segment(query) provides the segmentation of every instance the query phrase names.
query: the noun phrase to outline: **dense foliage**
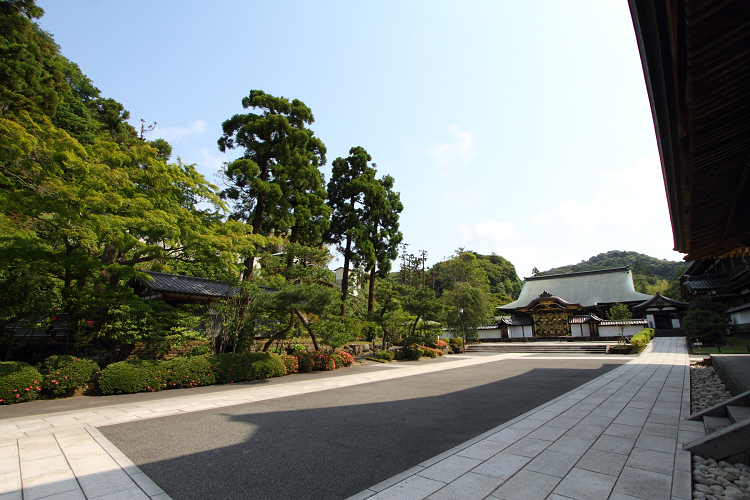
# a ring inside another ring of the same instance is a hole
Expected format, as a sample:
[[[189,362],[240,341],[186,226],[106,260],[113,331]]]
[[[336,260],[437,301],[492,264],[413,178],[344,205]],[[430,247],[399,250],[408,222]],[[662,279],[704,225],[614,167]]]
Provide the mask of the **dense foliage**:
[[[26,363],[20,362],[0,362],[0,404],[11,404],[33,400],[38,398],[41,390],[42,376],[39,371]]]
[[[720,345],[729,326],[726,318],[725,311],[726,306],[720,303],[715,303],[707,296],[699,296],[691,299],[687,314],[683,320],[683,326],[690,342],[699,341],[716,345]]]
[[[99,372],[99,366],[94,362],[90,360],[77,358],[69,355],[55,355],[46,359],[42,365],[43,379],[43,387],[57,396],[70,396],[76,389],[84,387],[91,382],[95,374]]]

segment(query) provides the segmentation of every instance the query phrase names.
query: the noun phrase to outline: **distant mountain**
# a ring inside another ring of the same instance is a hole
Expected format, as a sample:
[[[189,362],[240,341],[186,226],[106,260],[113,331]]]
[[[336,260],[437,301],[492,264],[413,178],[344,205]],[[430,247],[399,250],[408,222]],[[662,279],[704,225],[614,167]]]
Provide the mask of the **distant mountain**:
[[[579,263],[547,270],[537,275],[559,274],[628,266],[630,267],[634,275],[640,275],[653,276],[661,280],[671,280],[675,278],[675,272],[688,265],[684,262],[659,259],[632,251],[611,251],[599,254]]]

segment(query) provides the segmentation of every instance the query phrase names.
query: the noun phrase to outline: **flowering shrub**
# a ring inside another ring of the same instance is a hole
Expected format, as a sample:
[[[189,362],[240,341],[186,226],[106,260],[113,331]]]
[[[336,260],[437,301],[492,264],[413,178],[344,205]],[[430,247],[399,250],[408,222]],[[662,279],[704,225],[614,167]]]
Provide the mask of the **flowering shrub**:
[[[439,356],[443,356],[444,353],[441,350],[428,347],[424,346],[423,345],[420,349],[422,353],[422,356],[431,358],[435,358]]]
[[[319,351],[313,351],[315,352],[299,353],[298,357],[299,361],[299,371],[302,373],[308,372],[316,370],[321,371],[328,371],[336,369],[336,363],[332,357],[327,353]]]
[[[437,340],[436,343],[436,348],[441,350],[447,347],[448,345],[448,343],[446,341],[442,340]]]
[[[207,355],[211,353],[211,348],[207,345],[201,345],[193,348],[185,355],[189,357],[196,356]]]
[[[43,387],[57,396],[66,396],[72,394],[76,389],[86,386],[100,369],[96,363],[90,360],[77,358],[69,355],[55,355],[47,358],[42,364],[43,380]]]
[[[282,355],[281,357],[286,367],[287,374],[295,373],[299,373],[299,364],[298,357],[290,355]]]
[[[350,367],[354,362],[354,357],[349,353],[345,351],[342,351],[338,353],[341,357],[343,361],[343,366],[346,367]]]
[[[385,350],[383,350],[376,353],[375,353],[374,357],[384,360],[388,361],[392,361],[394,359],[395,355],[393,351]]]
[[[38,370],[27,364],[22,362],[0,362],[0,404],[12,404],[37,399],[41,390],[42,377]]]
[[[216,382],[216,376],[211,370],[211,366],[208,360],[205,356],[193,356],[189,357],[180,357],[159,363],[157,376],[162,383],[162,389],[185,388],[212,385]]]

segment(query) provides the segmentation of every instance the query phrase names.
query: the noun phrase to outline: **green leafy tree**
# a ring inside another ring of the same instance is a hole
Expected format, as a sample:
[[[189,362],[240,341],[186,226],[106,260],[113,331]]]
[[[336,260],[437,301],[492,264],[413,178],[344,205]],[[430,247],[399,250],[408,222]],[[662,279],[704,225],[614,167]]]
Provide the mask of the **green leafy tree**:
[[[404,237],[399,229],[399,215],[403,210],[403,205],[400,200],[400,193],[393,191],[394,181],[393,177],[387,175],[377,181],[380,186],[366,192],[364,203],[364,216],[362,220],[364,236],[357,250],[355,260],[357,265],[364,264],[364,270],[369,273],[368,300],[367,312],[372,312],[374,308],[375,294],[375,281],[377,276],[384,277],[391,271],[391,261],[398,257],[398,248]]]
[[[259,111],[243,114],[236,114],[222,124],[223,136],[217,141],[221,152],[237,148],[245,150],[242,157],[228,164],[222,172],[226,186],[221,195],[233,203],[232,218],[250,223],[254,236],[285,235],[290,233],[296,242],[301,232],[307,241],[323,232],[327,223],[328,210],[322,202],[325,197],[322,175],[318,168],[325,163],[325,146],[307,126],[315,121],[312,112],[302,101],[271,96],[259,90],[253,90],[242,101],[242,107]],[[245,258],[243,279],[249,282],[252,278],[256,255],[252,253]]]
[[[337,292],[330,284],[330,272],[325,266],[329,259],[328,250],[295,244],[291,244],[286,247],[287,256],[291,254],[293,263],[290,267],[286,257],[265,256],[261,261],[263,268],[262,283],[273,291],[258,295],[252,307],[253,314],[260,318],[266,318],[279,326],[262,348],[265,352],[273,343],[286,337],[292,330],[299,319],[311,335],[316,349],[319,349],[316,333],[312,324],[306,319],[308,314],[313,314],[324,319],[328,318],[337,304]]]
[[[476,255],[461,248],[457,250],[455,255],[441,266],[441,278],[445,286],[442,297],[446,305],[446,314],[447,322],[453,329],[453,335],[463,338],[463,344],[477,337],[477,328],[488,323],[492,315],[493,311],[488,280],[484,271],[477,261]]]
[[[720,345],[727,330],[728,325],[725,315],[725,308],[722,304],[714,303],[708,296],[699,296],[691,300],[689,305],[687,314],[682,322],[690,341],[699,341],[716,345]]]
[[[620,338],[619,343],[624,344],[627,342],[624,334],[625,330],[628,326],[626,322],[632,319],[632,313],[626,304],[616,303],[607,311],[606,316],[608,320],[620,322],[617,325],[620,331]]]
[[[350,149],[349,156],[345,159],[340,157],[333,161],[332,176],[328,184],[328,204],[332,209],[331,225],[327,235],[327,240],[335,244],[344,257],[343,276],[341,288],[341,316],[345,318],[349,284],[349,267],[353,254],[353,245],[358,248],[365,262],[376,262],[375,250],[369,238],[365,225],[366,199],[373,200],[384,187],[375,179],[376,169],[368,164],[372,158],[364,148],[358,146]]]

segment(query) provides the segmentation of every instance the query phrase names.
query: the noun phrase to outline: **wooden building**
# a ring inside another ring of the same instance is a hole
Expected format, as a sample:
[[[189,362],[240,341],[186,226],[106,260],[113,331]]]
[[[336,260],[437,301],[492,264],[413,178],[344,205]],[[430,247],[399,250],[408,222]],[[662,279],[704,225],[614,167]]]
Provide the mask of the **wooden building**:
[[[567,336],[590,337],[607,337],[620,335],[619,325],[605,319],[608,311],[616,303],[622,303],[632,307],[650,300],[652,296],[635,291],[631,271],[627,267],[543,276],[536,276],[525,278],[518,300],[497,308],[498,312],[511,314],[514,319],[525,319],[531,323],[533,337],[562,337]],[[629,335],[634,334],[646,325],[645,319],[641,318],[628,322],[625,333]]]
[[[750,301],[750,140],[750,9],[746,0],[629,0],[630,7],[650,101],[661,161],[674,240],[674,250],[686,254],[685,260],[692,263],[682,280],[683,296],[707,295],[730,306],[737,327],[750,330],[750,317],[741,314]]]

